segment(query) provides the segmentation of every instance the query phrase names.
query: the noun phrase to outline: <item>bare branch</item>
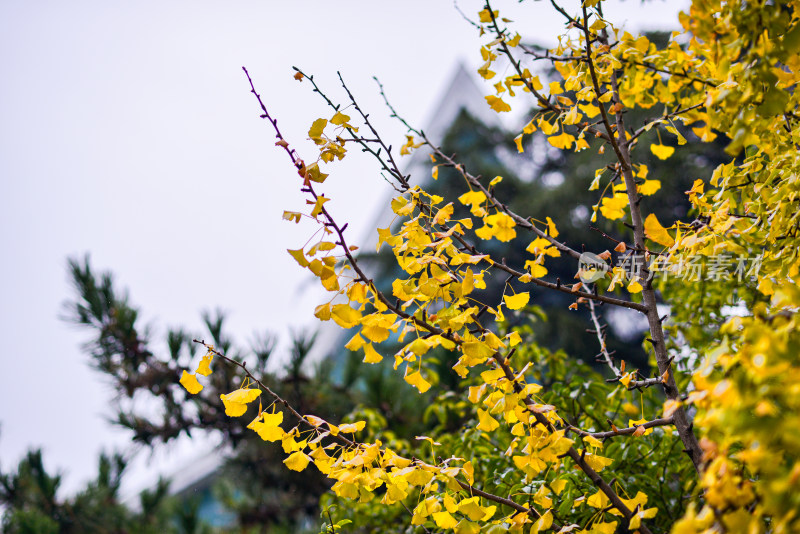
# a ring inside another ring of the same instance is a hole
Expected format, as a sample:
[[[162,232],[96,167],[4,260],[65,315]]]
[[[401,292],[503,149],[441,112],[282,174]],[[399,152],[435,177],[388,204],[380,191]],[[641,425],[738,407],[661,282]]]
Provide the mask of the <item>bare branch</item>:
[[[591,318],[601,351],[606,363],[613,372],[615,376],[619,377],[621,373],[615,365],[611,356],[608,351],[604,332],[604,328],[601,324],[596,310],[596,306],[593,300],[588,300]],[[586,284],[582,282],[582,285],[588,293],[593,293],[590,287]]]
[[[363,112],[350,90],[345,83],[340,72],[336,71],[342,86],[346,91],[351,102],[362,118],[365,124],[370,130],[388,156],[391,167],[391,174],[399,181],[404,190],[409,189],[407,178],[403,175],[394,159],[390,148],[383,141],[380,135],[369,120],[368,115]]]

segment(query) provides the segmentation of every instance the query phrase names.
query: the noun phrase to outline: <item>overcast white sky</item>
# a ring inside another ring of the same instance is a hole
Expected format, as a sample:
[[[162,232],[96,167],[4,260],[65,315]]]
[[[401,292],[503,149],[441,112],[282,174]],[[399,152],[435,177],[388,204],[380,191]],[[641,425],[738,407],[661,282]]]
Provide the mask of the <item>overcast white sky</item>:
[[[200,329],[199,311],[219,306],[230,312],[229,328],[241,341],[266,328],[287,337],[288,328],[308,326],[318,294],[302,290],[305,278],[284,249],[299,247],[309,235],[281,220],[281,211],[304,206],[294,173],[285,155],[274,147],[270,126],[262,120],[240,67],[245,64],[288,139],[299,146],[314,118],[330,115],[319,98],[292,78],[292,64],[303,68],[338,96],[337,68],[389,139],[398,146],[404,132],[385,118],[371,75],[380,77],[395,105],[413,123],[422,125],[459,59],[476,68],[480,64],[477,31],[463,20],[449,0],[388,2],[159,1],[141,0],[135,2],[6,0],[0,3],[0,329],[0,468],[10,470],[29,447],[43,447],[47,466],[65,471],[65,490],[77,488],[93,475],[99,450],[126,449],[129,436],[107,424],[112,393],[79,349],[86,335],[60,320],[63,302],[72,296],[66,273],[66,258],[90,253],[96,270],[112,270],[160,336],[168,325]],[[369,161],[345,161],[322,187],[337,218],[350,220],[351,236],[361,239],[387,186]],[[675,29],[680,2],[627,1],[607,7],[607,16],[634,29]],[[526,39],[551,43],[563,25],[545,2],[496,2],[495,7],[523,24],[517,27]],[[153,478],[139,459],[128,485],[141,486]],[[472,17],[481,8],[482,1],[461,0],[458,5]],[[186,447],[165,456],[181,464]]]

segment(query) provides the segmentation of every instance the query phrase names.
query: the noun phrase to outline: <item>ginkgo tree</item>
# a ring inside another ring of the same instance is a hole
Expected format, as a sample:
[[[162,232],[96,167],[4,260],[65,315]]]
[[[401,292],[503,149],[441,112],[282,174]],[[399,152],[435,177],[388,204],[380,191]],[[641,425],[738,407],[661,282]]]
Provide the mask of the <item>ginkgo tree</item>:
[[[485,103],[498,113],[533,107],[512,148],[527,158],[535,135],[559,150],[596,152],[598,165],[582,186],[597,194],[590,221],[618,221],[607,250],[584,251],[579,244],[563,242],[550,213],[516,213],[502,200],[503,177],[479,177],[402,118],[387,101],[389,112],[409,129],[405,144],[394,152],[344,83],[346,99],[337,104],[312,76],[298,69],[294,77],[321,95],[330,110],[307,130],[317,150],[302,156],[283,135],[245,68],[252,92],[297,175],[297,185],[307,198],[307,209],[286,210],[287,221],[311,220],[318,225],[318,239],[288,253],[331,294],[314,315],[355,332],[345,347],[363,354],[367,366],[388,358],[410,387],[424,394],[438,378],[430,369],[431,354],[446,350],[458,356],[453,368],[468,387],[463,399],[442,396],[441,404],[458,415],[463,426],[409,442],[393,437],[367,408],[356,421],[331,421],[300,412],[211,344],[195,372],[185,371],[180,381],[191,394],[203,395],[203,380],[218,365],[237,365],[242,375],[242,388],[220,396],[228,416],[253,418],[248,427],[266,441],[281,441],[288,470],[317,469],[330,478],[334,496],[362,531],[547,532],[800,532],[800,362],[798,229],[800,225],[800,130],[795,87],[800,78],[800,5],[795,1],[695,1],[679,18],[680,28],[663,47],[622,30],[604,16],[602,1],[533,3],[531,9],[556,9],[565,28],[555,48],[545,51],[522,43],[525,21],[511,21],[489,2],[472,21],[484,39],[478,74],[489,82]],[[378,229],[378,248],[389,247],[404,276],[393,281],[390,292],[381,291],[359,258],[343,222],[331,215],[323,183],[336,174],[336,163],[354,152],[372,156],[398,192],[389,207],[396,216],[393,225]],[[587,308],[607,376],[538,347],[526,327],[509,327],[511,315],[525,314],[545,290],[572,296],[571,309]],[[666,167],[684,144],[708,142],[727,138],[728,160],[707,176],[697,176],[687,195],[693,220],[661,220],[644,210],[643,197],[658,196],[661,184],[639,160],[645,151]],[[629,367],[607,350],[599,308],[620,307],[642,315],[648,324],[644,349],[654,363],[652,377]],[[464,192],[453,199],[431,194],[401,170],[398,156],[427,149],[434,180],[442,167],[454,170]],[[486,251],[492,239],[526,250],[528,260],[517,266]],[[484,301],[481,291],[492,277],[506,281],[502,300]],[[549,279],[548,272],[556,262],[572,262],[574,280]],[[642,125],[626,120],[633,109],[650,115]],[[470,215],[455,217],[456,206],[465,206]],[[389,353],[383,348],[390,340],[401,348]]]

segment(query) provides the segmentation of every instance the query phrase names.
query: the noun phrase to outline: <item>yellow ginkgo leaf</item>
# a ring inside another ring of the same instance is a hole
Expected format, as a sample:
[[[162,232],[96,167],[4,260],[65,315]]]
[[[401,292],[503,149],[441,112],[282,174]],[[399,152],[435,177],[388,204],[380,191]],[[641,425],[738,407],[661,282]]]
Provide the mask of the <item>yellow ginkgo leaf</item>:
[[[471,521],[479,521],[485,516],[486,512],[480,505],[479,498],[475,497],[465,499],[458,503],[458,512],[459,512],[467,516]]]
[[[315,307],[314,314],[317,318],[323,321],[330,320],[331,316],[331,311],[330,304],[326,303]]]
[[[523,135],[525,134],[519,134],[518,136],[514,138],[514,141],[516,145],[519,154],[524,152],[523,143]]]
[[[666,247],[670,247],[674,244],[674,240],[660,223],[657,218],[656,215],[651,213],[646,219],[644,224],[644,228],[646,236],[653,241]]]
[[[540,278],[548,274],[548,270],[542,264],[536,261],[526,260],[525,267],[533,278]]]
[[[518,310],[524,307],[529,301],[531,295],[527,292],[523,292],[512,296],[508,295],[504,295],[504,300],[509,309],[514,310]]]
[[[313,163],[305,168],[304,177],[309,180],[318,183],[323,183],[329,175],[321,172],[317,163]],[[296,222],[299,222],[299,218],[296,218]]]
[[[665,125],[665,129],[676,136],[679,145],[683,145],[687,143],[687,141],[684,136],[680,133],[674,125],[670,124],[669,125]]]
[[[552,124],[548,122],[541,117],[537,120],[537,124],[544,134],[548,136],[555,134],[559,127],[557,122]]]
[[[355,334],[345,345],[345,349],[346,348],[351,351],[357,351],[367,342],[359,334]]]
[[[491,432],[499,427],[499,423],[487,412],[478,408],[479,425],[478,423],[477,427],[478,429],[487,432]]]
[[[613,197],[604,197],[601,202],[600,210],[603,216],[610,220],[614,220],[622,218],[625,214],[624,210],[628,205],[628,197],[626,193],[618,192],[613,195]]]
[[[428,340],[421,338],[417,338],[412,342],[405,346],[405,350],[409,351],[415,354],[420,356],[426,353],[434,346]]]
[[[584,459],[589,466],[596,471],[601,471],[613,463],[613,459],[608,458],[600,456],[593,454],[585,454]]]
[[[312,426],[317,427],[322,426],[320,425],[327,424],[325,420],[319,417],[312,415],[306,415],[305,418]]]
[[[332,307],[331,314],[332,319],[343,328],[349,329],[358,324],[361,318],[361,313],[353,308],[348,304],[337,304]]]
[[[199,365],[195,373],[205,376],[209,376],[212,372],[210,365],[212,361],[214,353],[209,352],[203,356]]]
[[[615,522],[606,522],[594,523],[592,527],[592,532],[598,534],[614,534],[619,531],[617,528],[618,522],[614,521]]]
[[[182,386],[191,394],[196,394],[200,392],[204,387],[197,379],[195,374],[191,374],[184,370],[182,376],[179,381]]]
[[[239,389],[227,394],[221,394],[220,397],[225,407],[225,414],[231,417],[237,417],[243,415],[247,409],[247,403],[251,402],[257,398],[261,393],[260,389],[244,388]]]
[[[316,198],[315,202],[307,201],[307,202],[314,205],[314,207],[311,212],[311,217],[317,217],[322,211],[324,203],[331,200],[321,195]]]
[[[297,262],[302,267],[307,267],[309,264],[302,249],[293,250],[287,249],[289,253]]]
[[[262,440],[269,442],[274,442],[282,440],[285,435],[285,433],[281,427],[277,426],[267,426],[262,423],[256,423],[253,428]]]
[[[494,354],[494,351],[484,343],[480,342],[466,342],[462,344],[462,352],[466,355],[477,359],[484,360],[490,357]]]
[[[340,112],[338,112],[331,118],[330,122],[335,125],[342,125],[348,122],[349,122],[350,118],[349,116]]]
[[[477,534],[481,531],[481,527],[478,523],[474,523],[463,518],[458,524],[454,530],[455,534]]]
[[[486,101],[493,110],[497,112],[507,112],[511,110],[511,107],[499,97],[491,95],[485,97]]]
[[[532,254],[540,254],[545,252],[550,245],[550,241],[542,237],[538,237],[533,241],[526,247],[526,251]]]
[[[549,235],[554,238],[558,237],[559,233],[557,229],[553,220],[548,216],[546,219],[548,230]]]
[[[259,389],[251,388],[241,388],[222,396],[229,402],[233,402],[246,404],[253,401],[260,396],[261,392]]]
[[[599,448],[603,448],[603,442],[593,436],[590,435],[582,437],[583,441],[593,447]],[[555,482],[560,482],[565,485],[566,481],[561,480]],[[558,494],[559,492],[554,487],[554,491]],[[553,484],[550,485],[553,486]],[[563,490],[563,484],[562,486]]]
[[[531,134],[535,132],[537,129],[536,125],[534,123],[534,119],[531,119],[527,125],[523,128],[523,133],[527,134]]]
[[[643,289],[642,285],[639,283],[638,279],[635,279],[631,280],[627,287],[628,292],[633,293],[640,293]]]
[[[266,412],[262,414],[263,423],[267,426],[276,426],[280,425],[283,421],[283,412],[278,412],[271,414]]]
[[[538,534],[539,532],[543,532],[547,530],[551,527],[553,521],[553,517],[551,511],[547,510],[536,522],[530,532]]]
[[[420,393],[424,393],[430,389],[431,384],[425,380],[419,371],[416,371],[406,375],[404,378],[407,383],[417,388]]]
[[[675,151],[674,147],[672,147],[660,144],[651,144],[650,147],[651,152],[659,158],[659,159],[664,160],[670,157]]]
[[[364,346],[365,356],[363,362],[373,364],[382,362],[383,356],[376,351],[373,347],[372,343],[368,343]]]
[[[563,120],[563,124],[567,125],[571,125],[578,124],[582,117],[578,111],[578,107],[576,106],[571,108],[569,112],[565,115]]]
[[[563,131],[562,133],[556,136],[552,136],[548,137],[548,142],[553,146],[560,149],[567,149],[571,147],[575,140],[574,136],[567,133],[568,132]]]
[[[493,17],[495,18],[499,16],[499,11],[495,10],[491,12],[486,8],[485,8],[479,12],[479,18],[480,22],[484,23],[488,23],[492,22]]]
[[[282,219],[292,221],[292,219],[295,223],[299,223],[302,217],[302,213],[289,211],[284,211],[282,217]]]
[[[661,188],[661,184],[660,180],[646,180],[644,183],[638,186],[638,191],[642,194],[648,196],[653,194],[657,192]]]
[[[339,425],[339,431],[342,433],[354,433],[360,431],[364,429],[366,425],[366,421],[359,421],[355,423],[348,423]]]
[[[600,108],[590,103],[582,104],[577,105],[583,113],[584,112],[588,118],[592,118],[600,114]]]
[[[247,409],[247,405],[243,403],[227,402],[223,398],[223,402],[225,409],[225,414],[231,417],[238,417],[244,414]],[[220,399],[224,397],[224,395],[220,395]]]
[[[279,412],[272,414],[264,412],[246,427],[258,433],[262,440],[272,442],[282,440],[285,434],[283,430],[279,425],[283,420],[283,413]]]
[[[486,201],[487,197],[482,191],[470,191],[463,194],[457,199],[463,204],[473,206],[479,205]]]
[[[487,60],[482,66],[478,68],[477,72],[485,79],[489,79],[493,78],[497,73],[489,68],[492,66],[492,60]]]
[[[432,514],[434,520],[437,525],[438,526],[443,529],[451,529],[456,526],[458,522],[449,512],[445,511],[437,512]]]
[[[608,505],[609,499],[602,491],[603,490],[599,490],[587,498],[586,504],[594,508],[600,509],[604,508]]]
[[[296,451],[286,458],[283,463],[286,464],[289,469],[296,471],[303,471],[308,465],[311,459],[311,458],[301,451]]]
[[[316,119],[313,123],[311,128],[309,129],[308,134],[311,139],[317,139],[321,137],[324,129],[327,124],[327,120],[322,118]]]

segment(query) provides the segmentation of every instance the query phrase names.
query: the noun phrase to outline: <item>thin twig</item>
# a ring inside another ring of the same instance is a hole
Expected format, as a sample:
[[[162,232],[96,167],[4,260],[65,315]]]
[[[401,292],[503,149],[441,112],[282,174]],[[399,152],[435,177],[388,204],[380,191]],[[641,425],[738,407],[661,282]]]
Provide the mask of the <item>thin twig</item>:
[[[588,432],[580,429],[572,425],[568,425],[567,430],[576,434],[582,437],[591,437],[602,440],[616,436],[623,435],[633,434],[640,428],[648,429],[660,426],[666,426],[673,425],[674,421],[672,417],[651,420],[639,425],[615,430],[600,432]]]
[[[615,365],[611,356],[607,348],[605,336],[603,332],[603,327],[600,322],[596,309],[596,306],[593,300],[588,300],[588,302],[590,313],[597,339],[601,349],[601,352],[607,364],[614,374],[615,376],[619,377],[621,373]],[[593,293],[591,289],[583,282],[580,284],[585,288],[587,293]]]

